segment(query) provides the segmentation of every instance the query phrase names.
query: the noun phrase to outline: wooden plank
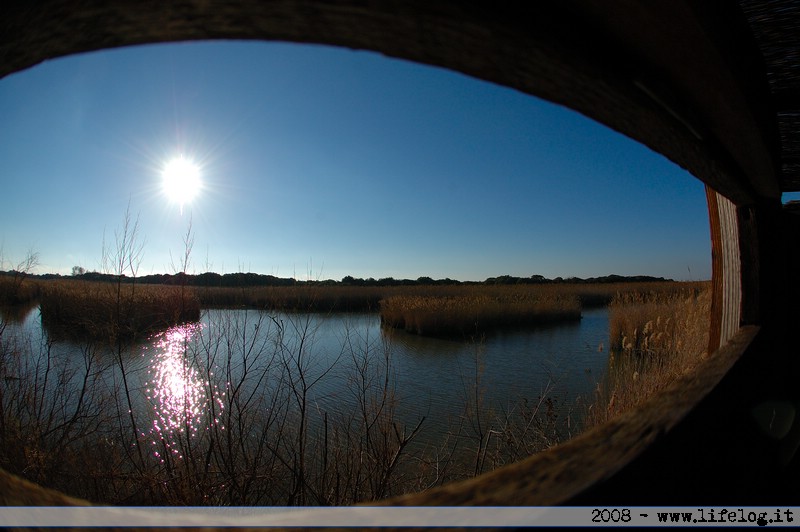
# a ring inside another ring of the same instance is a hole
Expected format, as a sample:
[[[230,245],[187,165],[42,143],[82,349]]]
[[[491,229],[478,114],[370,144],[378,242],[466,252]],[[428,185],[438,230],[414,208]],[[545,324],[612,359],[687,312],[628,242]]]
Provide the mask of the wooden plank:
[[[710,226],[712,265],[712,298],[710,314],[709,337],[708,352],[713,352],[719,349],[722,324],[723,292],[723,279],[722,240],[719,216],[719,210],[717,202],[718,194],[711,187],[705,186]]]
[[[741,280],[741,264],[737,208],[732,202],[709,187],[706,187],[711,233],[712,255],[712,300],[709,342],[709,352],[713,352],[728,341],[739,328],[741,320],[742,287]]]
[[[739,243],[739,230],[736,206],[724,196],[718,195],[717,202],[721,238],[722,278],[722,298],[720,338],[720,345],[724,345],[733,336],[740,326],[742,295],[741,272],[741,261]]]

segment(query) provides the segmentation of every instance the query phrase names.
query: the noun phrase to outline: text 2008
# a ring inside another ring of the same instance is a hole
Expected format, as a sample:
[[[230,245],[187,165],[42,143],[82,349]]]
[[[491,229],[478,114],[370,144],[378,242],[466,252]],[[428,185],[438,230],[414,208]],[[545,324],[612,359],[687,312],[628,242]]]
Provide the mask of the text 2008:
[[[631,519],[631,513],[630,509],[592,509],[592,522],[629,522]]]

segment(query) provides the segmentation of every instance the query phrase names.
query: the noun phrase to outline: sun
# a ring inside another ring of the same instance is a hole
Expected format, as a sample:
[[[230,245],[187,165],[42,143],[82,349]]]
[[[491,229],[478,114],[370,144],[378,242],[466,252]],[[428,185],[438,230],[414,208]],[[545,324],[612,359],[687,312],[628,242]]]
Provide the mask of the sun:
[[[202,187],[202,182],[200,178],[200,169],[198,165],[181,155],[167,162],[162,172],[162,188],[164,193],[171,202],[178,203],[182,210],[184,205],[190,203],[199,193]]]

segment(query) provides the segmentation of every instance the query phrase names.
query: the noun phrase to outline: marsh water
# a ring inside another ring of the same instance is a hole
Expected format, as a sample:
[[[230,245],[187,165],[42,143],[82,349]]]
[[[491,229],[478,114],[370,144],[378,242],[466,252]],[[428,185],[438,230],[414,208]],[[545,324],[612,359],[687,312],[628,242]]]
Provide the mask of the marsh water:
[[[580,399],[588,400],[608,367],[608,309],[584,309],[581,321],[530,329],[501,330],[478,338],[446,339],[424,337],[382,327],[378,314],[280,314],[247,310],[206,310],[199,323],[182,325],[147,338],[126,350],[123,361],[136,408],[150,420],[150,431],[198,430],[212,421],[208,418],[224,408],[225,396],[235,383],[247,381],[245,387],[276,390],[288,386],[300,388],[318,424],[324,415],[342,415],[356,407],[364,397],[386,388],[392,392],[395,416],[409,427],[424,419],[421,441],[437,442],[469,412],[479,411],[487,422],[518,407],[522,400],[534,405],[543,395],[555,399],[560,421],[567,429],[580,418]],[[9,324],[14,331],[28,333],[32,346],[46,337],[36,308],[26,316]],[[55,341],[49,348],[80,365],[81,345]],[[286,400],[295,400],[297,395],[286,394]]]

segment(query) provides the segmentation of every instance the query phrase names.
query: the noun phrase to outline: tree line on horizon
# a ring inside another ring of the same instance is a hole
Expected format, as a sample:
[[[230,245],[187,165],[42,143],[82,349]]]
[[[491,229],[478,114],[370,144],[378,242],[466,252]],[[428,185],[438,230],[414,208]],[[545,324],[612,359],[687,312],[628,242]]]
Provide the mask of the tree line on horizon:
[[[505,275],[490,277],[482,281],[461,281],[448,278],[436,279],[426,276],[422,276],[415,279],[397,279],[390,277],[377,279],[371,278],[358,278],[348,275],[337,281],[332,279],[320,280],[305,280],[277,277],[269,274],[245,273],[241,272],[222,274],[214,272],[207,272],[199,274],[188,274],[181,272],[173,274],[154,274],[132,277],[86,270],[76,265],[69,276],[58,274],[27,274],[28,277],[43,280],[69,278],[91,281],[120,281],[153,284],[213,287],[272,286],[297,286],[302,285],[325,286],[420,286],[447,285],[505,285],[528,284],[597,284],[639,282],[672,282],[672,279],[644,275],[624,276],[614,274],[598,277],[583,278],[577,277],[558,277],[550,279],[541,275],[532,275],[528,277]],[[18,272],[12,271],[0,271],[0,275],[14,275]]]

